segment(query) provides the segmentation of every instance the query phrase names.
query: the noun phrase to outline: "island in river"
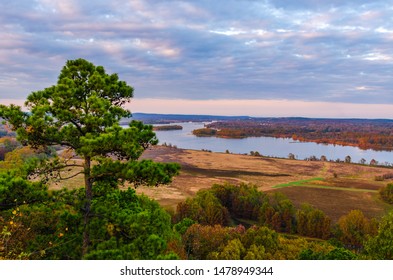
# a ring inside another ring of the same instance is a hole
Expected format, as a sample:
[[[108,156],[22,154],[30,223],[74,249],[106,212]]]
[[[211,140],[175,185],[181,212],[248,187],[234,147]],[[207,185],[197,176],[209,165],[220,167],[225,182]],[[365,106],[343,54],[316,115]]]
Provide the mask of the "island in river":
[[[184,128],[180,125],[160,125],[158,126],[153,126],[153,130],[156,131],[164,131],[177,130],[181,130]]]

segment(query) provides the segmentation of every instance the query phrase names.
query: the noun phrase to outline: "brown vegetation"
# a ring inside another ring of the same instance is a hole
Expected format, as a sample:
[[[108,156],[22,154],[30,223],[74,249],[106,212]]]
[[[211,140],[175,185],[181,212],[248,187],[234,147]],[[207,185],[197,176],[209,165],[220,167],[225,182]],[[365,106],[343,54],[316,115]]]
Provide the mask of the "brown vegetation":
[[[389,205],[379,199],[378,190],[389,182],[375,181],[375,176],[381,176],[389,171],[385,168],[339,163],[302,161],[220,153],[214,153],[190,150],[186,150],[157,146],[152,149],[146,151],[143,157],[165,162],[177,162],[181,164],[182,168],[180,173],[169,186],[154,188],[141,187],[136,191],[143,193],[158,200],[161,205],[174,209],[178,203],[192,197],[201,189],[211,188],[213,184],[227,182],[236,184],[243,183],[251,183],[257,185],[259,190],[272,194],[278,192],[285,193],[296,207],[300,207],[304,202],[324,211],[335,223],[342,216],[355,209],[362,210],[367,218],[378,217],[384,214]],[[320,176],[324,180],[317,180],[312,182],[280,188],[273,188],[278,185],[297,181],[310,179]]]
[[[160,126],[154,126],[153,129],[155,131],[160,131],[177,130],[182,130],[183,128],[182,126],[178,125],[164,125]]]

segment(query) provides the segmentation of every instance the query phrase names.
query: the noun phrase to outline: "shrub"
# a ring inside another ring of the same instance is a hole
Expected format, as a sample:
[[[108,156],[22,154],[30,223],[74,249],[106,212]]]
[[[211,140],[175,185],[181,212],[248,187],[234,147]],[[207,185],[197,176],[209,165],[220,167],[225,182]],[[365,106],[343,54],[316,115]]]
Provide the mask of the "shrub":
[[[381,188],[379,192],[380,195],[382,200],[390,204],[393,204],[393,183],[389,183],[391,184],[388,184],[384,187]]]

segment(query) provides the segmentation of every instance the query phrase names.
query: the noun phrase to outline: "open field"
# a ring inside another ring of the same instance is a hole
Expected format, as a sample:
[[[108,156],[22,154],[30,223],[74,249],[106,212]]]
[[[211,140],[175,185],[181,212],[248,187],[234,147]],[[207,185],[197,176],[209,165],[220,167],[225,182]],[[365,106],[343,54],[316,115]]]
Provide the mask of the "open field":
[[[143,157],[162,162],[177,162],[181,164],[182,168],[180,175],[176,177],[171,185],[157,188],[151,188],[141,187],[138,191],[156,199],[165,207],[175,207],[177,203],[193,195],[200,189],[209,188],[214,184],[227,182],[234,183],[251,183],[257,185],[261,191],[270,193],[279,192],[286,194],[297,206],[307,202],[322,210],[334,220],[354,209],[361,209],[367,217],[377,217],[384,214],[391,207],[378,198],[378,190],[390,181],[375,181],[375,176],[393,173],[393,169],[361,165],[329,162],[304,161],[258,157],[251,156],[177,149],[158,146],[145,152]]]
[[[393,173],[393,169],[389,168],[330,162],[312,161],[304,161],[259,157],[252,156],[179,149],[161,146],[156,146],[144,152],[143,158],[162,162],[178,162],[182,167],[180,175],[176,177],[170,185],[156,188],[148,187],[139,187],[137,191],[157,200],[163,206],[167,208],[175,208],[178,203],[194,195],[199,190],[209,188],[214,184],[227,182],[235,184],[244,183],[255,184],[260,190],[268,193],[281,192],[290,198],[297,207],[304,203],[308,203],[322,210],[335,221],[341,216],[346,214],[352,209],[361,209],[367,217],[379,217],[392,207],[380,200],[377,191],[391,181],[375,181],[375,177]],[[70,180],[61,182],[62,187],[70,188],[83,186],[83,175],[79,175]],[[51,189],[58,189],[60,185],[52,184]]]

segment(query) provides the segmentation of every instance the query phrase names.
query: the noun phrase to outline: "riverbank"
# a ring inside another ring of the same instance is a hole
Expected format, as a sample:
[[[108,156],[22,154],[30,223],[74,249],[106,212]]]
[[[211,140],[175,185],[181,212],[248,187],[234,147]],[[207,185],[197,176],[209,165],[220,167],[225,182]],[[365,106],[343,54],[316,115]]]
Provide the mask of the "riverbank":
[[[177,124],[182,126],[184,130],[162,131],[156,131],[156,134],[161,144],[171,144],[183,149],[206,150],[217,152],[223,152],[228,151],[235,154],[248,154],[253,151],[265,156],[283,158],[288,158],[290,155],[297,159],[320,159],[338,161],[345,161],[346,158],[355,163],[363,163],[385,165],[393,165],[392,158],[392,152],[367,150],[362,150],[356,147],[333,145],[294,141],[290,138],[260,137],[250,137],[234,139],[213,137],[198,137],[192,134],[193,131],[204,127],[205,123],[173,123],[173,125]]]
[[[393,124],[392,120],[342,119],[318,119],[296,118],[272,118],[272,119],[220,121],[208,124],[205,128],[192,132],[197,136],[210,136],[231,138],[248,137],[265,137],[290,138],[296,141],[305,142],[311,142],[321,144],[328,144],[355,147],[365,150],[371,149],[377,151],[393,151],[393,135],[391,135]]]

